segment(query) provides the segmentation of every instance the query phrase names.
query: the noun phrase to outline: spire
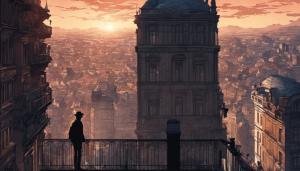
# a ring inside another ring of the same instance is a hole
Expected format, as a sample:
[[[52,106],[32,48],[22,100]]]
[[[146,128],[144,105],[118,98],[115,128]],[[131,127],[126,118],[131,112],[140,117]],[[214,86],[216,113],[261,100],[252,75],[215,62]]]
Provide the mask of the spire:
[[[47,0],[46,1],[45,10],[48,11],[49,11]]]
[[[213,14],[217,14],[217,11],[216,0],[211,0],[211,11]]]

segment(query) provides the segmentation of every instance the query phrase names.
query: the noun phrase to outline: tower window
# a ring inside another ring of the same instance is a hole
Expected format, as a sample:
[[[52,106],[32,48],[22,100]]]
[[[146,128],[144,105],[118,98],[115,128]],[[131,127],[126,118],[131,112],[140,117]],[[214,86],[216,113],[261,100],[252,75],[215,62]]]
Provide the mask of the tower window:
[[[195,81],[204,81],[205,79],[205,67],[204,62],[195,61],[193,66],[194,76]]]
[[[181,96],[176,96],[175,99],[175,115],[183,115],[184,110],[183,97]]]
[[[12,38],[9,38],[9,39],[1,43],[1,54],[0,63],[5,66],[12,65],[13,65],[15,61],[13,60],[15,60],[14,49],[14,43]]]
[[[283,143],[282,142],[282,129],[279,129],[278,134],[278,136],[279,142]]]
[[[193,39],[197,39],[195,41],[195,43],[199,44],[203,44],[204,42],[204,33],[205,35],[204,31],[204,27],[201,25],[196,25],[196,31],[195,38]]]
[[[159,111],[160,103],[159,98],[155,97],[150,97],[147,102],[147,114],[148,116],[152,116],[159,115]]]
[[[183,25],[176,25],[174,26],[175,30],[174,34],[175,40],[174,44],[175,43],[179,43],[179,44],[183,43]]]
[[[0,101],[1,103],[0,104],[3,104],[13,98],[14,94],[15,89],[14,91],[15,84],[14,86],[14,80],[8,80],[10,81],[3,82],[2,81],[0,85],[1,87],[1,101]]]
[[[157,44],[158,42],[158,27],[155,25],[151,25],[149,28],[149,40],[150,44]]]
[[[279,159],[278,160],[280,166],[282,164],[283,156],[281,152],[279,150]]]
[[[293,167],[296,168],[300,168],[300,154],[297,154],[293,156]]]
[[[159,61],[148,61],[147,64],[147,77],[148,81],[153,81],[151,82],[159,81]]]
[[[296,127],[291,129],[293,130],[292,131],[293,141],[296,143],[300,142],[300,128]]]
[[[293,111],[296,112],[300,112],[300,100],[298,100],[294,103],[293,107]]]
[[[174,63],[174,74],[173,78],[174,76],[174,81],[183,81],[184,65],[184,61],[182,60],[175,60]]]
[[[0,152],[6,149],[9,144],[11,140],[10,133],[10,128],[8,127],[4,128],[3,127],[0,131],[0,135],[1,139],[0,144]]]
[[[197,95],[194,97],[193,104],[193,110],[195,115],[200,115],[205,113],[205,103],[203,99],[203,96]]]

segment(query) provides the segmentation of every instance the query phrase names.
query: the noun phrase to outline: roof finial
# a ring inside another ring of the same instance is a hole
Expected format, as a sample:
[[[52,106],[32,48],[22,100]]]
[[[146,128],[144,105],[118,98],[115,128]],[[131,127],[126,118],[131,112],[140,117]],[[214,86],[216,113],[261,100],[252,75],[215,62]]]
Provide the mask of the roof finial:
[[[45,10],[48,11],[49,11],[47,0],[46,1]]]
[[[217,14],[217,11],[216,0],[211,0],[211,11],[213,14]]]

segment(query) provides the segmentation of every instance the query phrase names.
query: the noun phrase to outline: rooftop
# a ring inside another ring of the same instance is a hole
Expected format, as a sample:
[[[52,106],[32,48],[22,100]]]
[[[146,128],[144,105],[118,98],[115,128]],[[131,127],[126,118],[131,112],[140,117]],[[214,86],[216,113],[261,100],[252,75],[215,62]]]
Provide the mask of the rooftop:
[[[262,87],[264,87],[268,89],[273,89],[275,90],[278,97],[290,97],[299,93],[300,93],[300,83],[297,82],[293,79],[277,75],[272,75],[264,80],[262,83]]]
[[[174,12],[179,13],[188,11],[189,12],[209,12],[209,8],[208,3],[203,0],[149,0],[143,5],[142,9],[148,10],[146,9],[153,10],[159,10],[163,12]]]

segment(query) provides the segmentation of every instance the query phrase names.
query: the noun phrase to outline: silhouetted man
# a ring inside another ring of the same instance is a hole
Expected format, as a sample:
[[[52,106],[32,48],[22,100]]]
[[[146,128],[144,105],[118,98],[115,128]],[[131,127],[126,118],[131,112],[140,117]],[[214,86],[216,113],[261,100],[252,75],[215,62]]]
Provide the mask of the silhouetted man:
[[[83,125],[81,121],[83,114],[83,113],[79,111],[75,113],[76,118],[77,119],[73,122],[71,128],[70,126],[69,134],[69,138],[71,141],[73,145],[74,149],[74,166],[76,171],[77,171],[81,170],[80,166],[81,162],[81,156],[82,142],[86,141],[83,133]]]

